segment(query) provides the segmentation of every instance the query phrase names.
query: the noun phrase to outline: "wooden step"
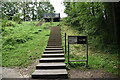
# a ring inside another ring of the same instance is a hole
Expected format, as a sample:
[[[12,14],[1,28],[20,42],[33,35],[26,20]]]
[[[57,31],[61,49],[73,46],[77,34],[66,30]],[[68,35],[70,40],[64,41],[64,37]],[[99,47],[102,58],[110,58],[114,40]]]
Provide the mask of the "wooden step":
[[[47,48],[44,50],[63,50],[63,48]]]
[[[62,46],[48,46],[45,48],[62,48]]]
[[[46,62],[64,62],[65,60],[65,58],[63,57],[59,57],[57,58],[42,58],[38,61],[41,63],[42,61],[43,63]]]
[[[65,63],[61,62],[63,63],[60,62],[56,62],[58,63],[39,63],[36,67],[36,69],[66,69],[66,67]]]
[[[64,53],[64,51],[62,50],[46,50],[48,51],[44,51],[44,53]]]
[[[32,78],[35,79],[63,79],[68,78],[67,72],[66,69],[50,69],[46,70],[34,70],[36,71],[32,73]]]
[[[63,53],[55,54],[51,54],[53,53],[49,54],[42,54],[42,58],[49,57],[64,57],[64,54]]]

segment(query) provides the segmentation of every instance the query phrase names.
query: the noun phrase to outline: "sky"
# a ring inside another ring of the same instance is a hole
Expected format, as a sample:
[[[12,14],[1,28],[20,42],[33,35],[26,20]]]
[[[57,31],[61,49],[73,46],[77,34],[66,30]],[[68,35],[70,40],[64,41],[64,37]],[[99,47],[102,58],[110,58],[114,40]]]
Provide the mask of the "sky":
[[[63,0],[49,0],[50,2],[53,6],[56,12],[56,13],[60,13],[60,17],[63,18],[63,17],[67,17],[67,14],[64,13],[65,5],[64,7]]]

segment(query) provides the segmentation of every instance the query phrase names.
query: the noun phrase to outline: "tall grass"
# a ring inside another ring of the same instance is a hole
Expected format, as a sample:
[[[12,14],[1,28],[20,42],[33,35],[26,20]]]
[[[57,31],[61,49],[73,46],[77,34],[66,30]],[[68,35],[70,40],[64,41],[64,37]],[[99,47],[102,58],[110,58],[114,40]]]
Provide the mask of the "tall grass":
[[[34,21],[32,22],[22,22],[22,24],[18,24],[15,22],[11,21],[11,23],[15,26],[5,26],[5,28],[3,32],[2,31],[3,38],[2,38],[3,40],[2,45],[3,43],[2,50],[2,66],[9,67],[9,66],[13,66],[26,67],[35,61],[35,60],[40,58],[47,44],[50,32],[50,28],[53,26],[55,26],[59,24],[60,23],[53,23],[52,25],[49,23],[44,23],[44,24],[40,26],[36,26],[34,25],[38,23]]]
[[[89,48],[89,57],[88,61],[89,63],[89,67],[87,68],[83,65],[85,65],[85,62],[74,62],[70,63],[69,67],[71,68],[78,69],[103,69],[108,72],[115,73],[113,74],[118,74],[118,69],[119,71],[118,66],[118,61],[119,57],[118,59],[118,54],[111,54],[108,52],[100,52],[102,51],[98,49],[97,51],[91,48],[93,47],[88,44]],[[70,47],[70,60],[85,60],[85,47],[82,45],[75,45],[71,44]],[[75,34],[76,36],[80,35],[78,36],[83,35],[79,33],[78,30],[76,30],[72,27],[64,25],[62,25],[61,28],[62,32],[61,30],[62,34],[62,43],[63,43],[62,45],[65,49],[64,44],[65,44],[64,39],[65,41],[64,37],[64,33],[68,34],[66,35],[68,36],[69,34],[69,36],[72,35],[74,36]],[[67,64],[67,59],[68,57],[66,53],[66,55],[66,62]],[[68,39],[68,38],[67,36],[67,41]],[[63,24],[62,22],[61,24]],[[67,45],[68,47],[68,44]]]

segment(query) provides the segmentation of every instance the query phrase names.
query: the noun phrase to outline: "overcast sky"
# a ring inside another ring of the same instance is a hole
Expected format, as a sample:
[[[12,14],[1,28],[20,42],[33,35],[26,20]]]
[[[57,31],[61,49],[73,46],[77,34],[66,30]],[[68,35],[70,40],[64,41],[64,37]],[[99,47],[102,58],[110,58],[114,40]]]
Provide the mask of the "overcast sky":
[[[66,17],[67,16],[64,12],[65,7],[63,3],[63,0],[50,0],[50,2],[53,6],[56,12],[56,13],[60,13],[61,18],[62,17]]]

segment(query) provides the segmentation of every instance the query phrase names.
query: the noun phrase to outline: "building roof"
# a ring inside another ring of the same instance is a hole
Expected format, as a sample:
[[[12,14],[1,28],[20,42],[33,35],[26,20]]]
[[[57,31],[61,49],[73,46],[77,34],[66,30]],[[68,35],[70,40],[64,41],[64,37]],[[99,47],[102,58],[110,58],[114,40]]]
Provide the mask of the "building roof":
[[[44,13],[43,17],[44,15],[44,18],[60,18],[60,13]]]

